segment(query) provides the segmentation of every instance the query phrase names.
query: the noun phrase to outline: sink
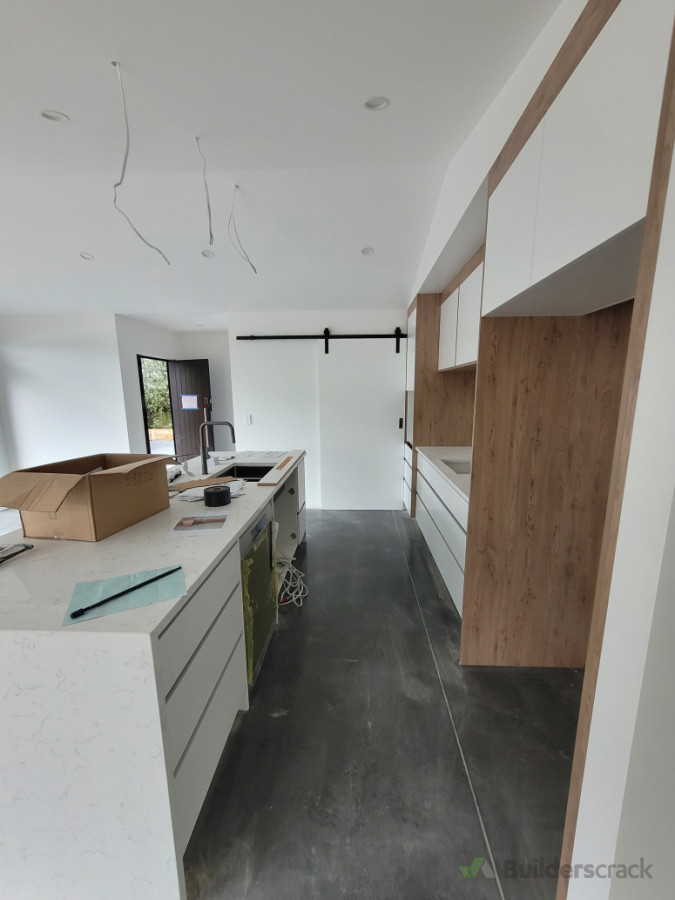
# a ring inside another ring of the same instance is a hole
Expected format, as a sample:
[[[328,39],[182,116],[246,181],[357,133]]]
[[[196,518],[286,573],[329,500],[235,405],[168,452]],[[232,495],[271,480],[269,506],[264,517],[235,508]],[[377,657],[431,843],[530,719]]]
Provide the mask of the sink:
[[[227,475],[236,478],[242,479],[249,482],[258,482],[274,467],[273,465],[257,464],[246,464],[236,462],[216,472],[215,477]]]
[[[467,475],[471,474],[471,461],[461,460],[453,460],[443,459],[440,461],[450,468],[456,475]]]

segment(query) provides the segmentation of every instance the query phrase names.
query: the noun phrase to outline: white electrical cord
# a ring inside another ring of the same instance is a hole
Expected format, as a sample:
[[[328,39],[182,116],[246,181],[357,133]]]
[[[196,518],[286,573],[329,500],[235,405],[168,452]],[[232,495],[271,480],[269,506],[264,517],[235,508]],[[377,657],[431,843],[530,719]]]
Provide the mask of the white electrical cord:
[[[228,236],[236,252],[248,263],[255,274],[257,274],[257,270],[243,246],[238,234],[235,217],[235,202],[237,193],[239,190],[239,185],[235,184],[233,190],[230,217],[228,221]]]
[[[279,592],[280,599],[279,606],[284,606],[292,603],[298,607],[302,607],[304,599],[308,596],[308,587],[304,582],[305,574],[298,569],[293,564],[294,558],[290,559],[281,557],[277,561],[278,566],[287,567],[282,580]]]
[[[117,71],[121,95],[125,127],[125,136],[126,140],[121,173],[119,180],[115,183],[113,188],[114,198],[113,203],[114,207],[125,219],[131,228],[141,241],[160,255],[169,266],[171,262],[162,251],[143,236],[134,224],[129,216],[118,206],[118,190],[123,184],[125,177],[130,148],[130,134],[129,121],[121,69],[120,65],[118,61],[113,60],[112,64]]]
[[[212,214],[210,200],[210,196],[207,179],[207,162],[204,153],[202,152],[198,137],[195,137],[195,141],[197,146],[198,151],[203,161],[202,170],[203,179],[206,197],[207,210],[209,229],[209,244],[213,246],[214,240],[212,225]]]

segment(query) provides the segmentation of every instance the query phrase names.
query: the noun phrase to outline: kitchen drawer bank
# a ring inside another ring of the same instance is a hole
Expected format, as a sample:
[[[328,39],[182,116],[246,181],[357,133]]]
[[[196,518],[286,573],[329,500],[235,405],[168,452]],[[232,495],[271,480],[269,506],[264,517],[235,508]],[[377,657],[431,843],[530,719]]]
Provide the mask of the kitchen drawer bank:
[[[3,719],[0,731],[0,856],[4,894],[15,899],[40,897],[59,898],[185,898],[183,854],[237,712],[248,707],[240,573],[239,536],[252,525],[279,488],[251,485],[228,509],[228,519],[220,535],[207,538],[168,538],[171,528],[186,511],[186,504],[174,499],[168,509],[97,544],[36,540],[34,550],[0,570],[0,667],[3,683]],[[61,628],[74,583],[157,567],[180,561],[186,578],[186,594],[181,598]],[[284,477],[295,471],[305,453],[296,451]]]
[[[416,498],[416,518],[419,526],[458,612],[462,615],[462,605],[468,510],[468,497],[464,490],[451,480],[440,460],[445,456],[461,461],[471,461],[471,448],[418,448]]]

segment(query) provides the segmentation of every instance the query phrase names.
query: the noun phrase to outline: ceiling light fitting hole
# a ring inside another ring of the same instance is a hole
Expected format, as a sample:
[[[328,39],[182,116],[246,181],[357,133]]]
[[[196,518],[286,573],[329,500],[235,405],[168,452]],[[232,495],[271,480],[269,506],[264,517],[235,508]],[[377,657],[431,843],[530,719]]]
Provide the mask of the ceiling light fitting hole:
[[[375,96],[370,98],[365,102],[364,107],[372,111],[377,111],[386,109],[391,104],[388,98],[381,96]]]
[[[61,123],[70,121],[70,117],[66,114],[56,110],[46,109],[41,111],[41,116],[50,121],[57,122]]]

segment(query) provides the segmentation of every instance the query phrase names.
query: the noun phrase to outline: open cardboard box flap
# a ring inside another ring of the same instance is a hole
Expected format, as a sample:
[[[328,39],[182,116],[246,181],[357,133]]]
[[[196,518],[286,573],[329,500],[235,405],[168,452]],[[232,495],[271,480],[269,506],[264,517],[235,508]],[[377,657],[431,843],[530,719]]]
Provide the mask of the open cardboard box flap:
[[[39,466],[24,470],[18,470],[0,478],[0,506],[18,509],[27,512],[37,512],[56,513],[70,492],[88,475],[106,476],[123,475],[148,463],[149,459],[163,459],[172,460],[171,456],[140,454],[98,454],[90,456]]]
[[[17,471],[0,478],[0,505],[29,512],[56,512],[72,489],[87,475],[83,474],[46,473]]]
[[[176,462],[174,457],[168,455],[158,454],[137,454],[135,459],[130,460],[130,454],[104,454],[100,457],[104,462],[94,470],[89,470],[92,475],[124,474],[147,464],[149,460],[156,460],[163,459]]]

